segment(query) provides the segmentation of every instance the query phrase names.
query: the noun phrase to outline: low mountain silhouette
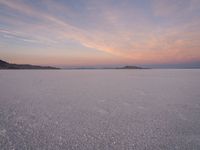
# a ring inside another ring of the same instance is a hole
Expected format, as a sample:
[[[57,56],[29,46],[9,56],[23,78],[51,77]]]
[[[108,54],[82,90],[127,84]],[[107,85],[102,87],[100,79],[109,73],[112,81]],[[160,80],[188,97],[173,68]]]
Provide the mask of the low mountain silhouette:
[[[0,60],[0,69],[59,69],[59,68],[48,66],[41,66],[26,64],[12,64],[2,60]]]
[[[117,68],[115,69],[147,69],[145,68],[140,67],[136,66],[126,66]]]
[[[99,70],[100,68],[100,70],[104,69],[102,70],[111,69],[148,69],[150,68],[146,68],[135,66],[125,66],[121,67],[79,67],[65,68],[63,69],[72,70],[88,70],[86,69],[93,70]]]

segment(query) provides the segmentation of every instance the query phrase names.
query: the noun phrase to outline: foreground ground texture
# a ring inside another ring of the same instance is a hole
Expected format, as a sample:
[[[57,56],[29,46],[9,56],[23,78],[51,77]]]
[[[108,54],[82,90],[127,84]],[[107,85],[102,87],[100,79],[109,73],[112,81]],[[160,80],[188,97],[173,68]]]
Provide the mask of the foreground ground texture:
[[[152,69],[148,70],[50,70],[40,70],[0,71],[0,150],[60,150],[64,149],[77,150],[127,150],[131,149],[142,150],[200,150],[200,70],[155,70]]]

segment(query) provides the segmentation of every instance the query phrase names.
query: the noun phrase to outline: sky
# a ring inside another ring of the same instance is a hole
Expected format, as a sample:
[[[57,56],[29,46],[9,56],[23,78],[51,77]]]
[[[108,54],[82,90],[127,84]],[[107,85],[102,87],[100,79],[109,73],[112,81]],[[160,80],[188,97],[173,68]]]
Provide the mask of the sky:
[[[114,66],[126,64],[149,65],[169,65],[173,66],[173,64],[200,65],[200,0],[0,0],[0,59],[6,60],[12,63],[63,66]]]

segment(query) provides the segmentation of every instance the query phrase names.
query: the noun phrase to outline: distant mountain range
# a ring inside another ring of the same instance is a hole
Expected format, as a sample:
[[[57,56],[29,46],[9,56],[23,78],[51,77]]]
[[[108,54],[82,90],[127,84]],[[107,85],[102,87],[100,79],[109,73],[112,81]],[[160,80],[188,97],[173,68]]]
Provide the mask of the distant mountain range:
[[[125,66],[121,67],[79,67],[65,68],[63,69],[72,70],[82,70],[86,69],[85,70],[90,69],[94,70],[92,69],[96,70],[94,69],[98,70],[101,69],[99,70],[104,69],[150,69],[148,68],[144,68],[136,66]]]
[[[123,66],[125,67],[114,68],[117,69],[146,69],[148,68],[144,68],[136,66]]]
[[[12,64],[2,60],[0,60],[0,69],[59,69],[59,68],[48,66],[41,66],[26,64]]]
[[[14,64],[6,62],[7,61],[0,60],[0,69],[61,69],[59,68],[48,66],[41,66],[26,64]],[[65,68],[63,69],[71,70],[75,70],[80,69],[78,70],[82,69],[80,70],[85,69],[148,69],[146,68],[139,67],[137,66],[125,66],[121,67],[104,67],[100,68],[96,67],[85,67]]]

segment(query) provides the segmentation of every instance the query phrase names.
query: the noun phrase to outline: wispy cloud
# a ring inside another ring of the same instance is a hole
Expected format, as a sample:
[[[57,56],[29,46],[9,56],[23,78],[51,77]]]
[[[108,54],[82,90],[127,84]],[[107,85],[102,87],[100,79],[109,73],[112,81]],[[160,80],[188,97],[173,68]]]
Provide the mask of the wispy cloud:
[[[180,2],[175,0],[171,0],[167,1],[163,0],[151,0],[147,1],[152,5],[147,8],[149,9],[140,8],[142,4],[131,3],[130,1],[124,1],[119,4],[115,4],[110,1],[79,1],[85,4],[83,8],[80,6],[70,3],[59,2],[59,1],[44,0],[40,2],[40,7],[36,7],[27,1],[17,0],[0,0],[0,6],[4,8],[5,12],[0,16],[2,24],[3,23],[7,25],[0,27],[0,34],[4,35],[5,38],[14,38],[28,42],[37,43],[54,46],[55,44],[64,43],[68,40],[72,40],[78,42],[84,46],[113,55],[113,57],[126,59],[129,62],[138,63],[180,61],[189,60],[200,60],[200,45],[198,41],[200,40],[200,19],[197,13],[200,9],[200,4],[198,0],[184,0]],[[14,16],[10,15],[10,12],[18,14]],[[66,53],[69,51],[66,47]],[[32,22],[29,18],[33,18]]]

